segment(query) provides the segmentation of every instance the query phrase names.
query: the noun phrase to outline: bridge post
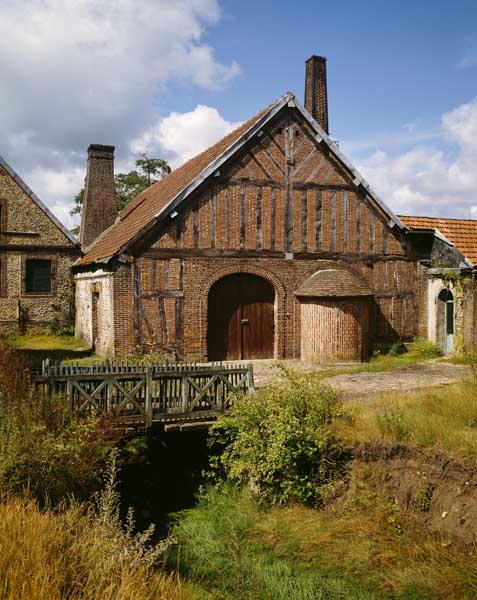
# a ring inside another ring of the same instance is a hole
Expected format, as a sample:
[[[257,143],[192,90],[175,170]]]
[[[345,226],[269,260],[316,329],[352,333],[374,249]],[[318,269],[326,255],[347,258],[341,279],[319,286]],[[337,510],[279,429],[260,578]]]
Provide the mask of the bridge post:
[[[146,371],[145,390],[145,402],[146,424],[147,428],[152,426],[153,418],[152,394],[153,372],[152,367],[147,367]]]
[[[106,398],[105,407],[106,413],[109,417],[113,411],[112,410],[113,383],[112,379],[109,379],[107,383],[106,390]]]
[[[181,379],[181,389],[182,405],[182,409],[184,413],[188,412],[189,404],[189,383],[187,375],[183,375]]]
[[[254,392],[255,390],[254,386],[253,371],[253,367],[252,363],[248,363],[247,368],[247,387],[249,392]]]
[[[73,385],[72,381],[69,379],[67,380],[66,389],[66,398],[69,408],[69,409],[72,413],[74,408],[73,403]],[[48,382],[48,386],[50,385]]]

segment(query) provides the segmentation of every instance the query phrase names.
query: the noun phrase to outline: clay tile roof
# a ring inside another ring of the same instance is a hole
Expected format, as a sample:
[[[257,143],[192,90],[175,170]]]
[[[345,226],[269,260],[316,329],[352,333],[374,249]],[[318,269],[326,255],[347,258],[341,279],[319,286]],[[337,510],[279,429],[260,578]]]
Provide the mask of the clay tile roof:
[[[267,107],[209,148],[189,160],[166,176],[163,180],[156,182],[130,202],[120,214],[116,222],[104,232],[86,249],[86,254],[75,264],[82,265],[106,259],[122,251],[123,247],[150,222],[185,188],[249,129],[271,108]]]
[[[305,281],[294,294],[298,296],[315,297],[346,297],[369,296],[373,294],[369,288],[363,281],[350,271],[343,269],[327,269],[316,272]]]
[[[399,216],[403,223],[411,230],[432,231],[437,230],[455,246],[473,265],[477,265],[477,220],[433,217]]]

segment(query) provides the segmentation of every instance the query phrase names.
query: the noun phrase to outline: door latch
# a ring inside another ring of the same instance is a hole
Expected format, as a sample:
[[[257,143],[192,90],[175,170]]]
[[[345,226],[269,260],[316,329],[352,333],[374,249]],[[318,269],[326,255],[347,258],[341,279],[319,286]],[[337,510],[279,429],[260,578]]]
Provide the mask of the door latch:
[[[244,318],[242,319],[241,320],[241,324],[249,324],[249,319]]]

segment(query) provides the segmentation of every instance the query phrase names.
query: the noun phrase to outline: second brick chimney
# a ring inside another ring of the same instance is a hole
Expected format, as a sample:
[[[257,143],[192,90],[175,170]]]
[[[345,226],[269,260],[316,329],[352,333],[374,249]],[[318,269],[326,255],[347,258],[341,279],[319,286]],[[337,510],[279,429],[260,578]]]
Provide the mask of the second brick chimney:
[[[312,55],[306,62],[305,89],[305,107],[326,133],[329,133],[328,114],[327,80],[326,63],[326,57]]]
[[[88,149],[87,169],[85,183],[85,189],[81,216],[80,241],[83,248],[88,246],[104,231],[114,222],[118,214],[116,194],[114,180],[114,146],[91,144]]]

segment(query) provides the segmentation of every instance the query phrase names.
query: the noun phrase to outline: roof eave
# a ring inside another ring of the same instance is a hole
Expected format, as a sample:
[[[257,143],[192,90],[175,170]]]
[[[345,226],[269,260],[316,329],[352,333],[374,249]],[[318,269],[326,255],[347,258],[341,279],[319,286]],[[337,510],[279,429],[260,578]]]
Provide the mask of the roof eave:
[[[287,104],[295,97],[291,92],[287,92],[274,103],[270,106],[269,110],[234,142],[218,157],[213,161],[189,184],[182,190],[159,212],[132,238],[118,250],[115,254],[126,252],[133,246],[160,221],[171,215],[182,201],[210,177],[219,170],[221,166],[239,150]]]

